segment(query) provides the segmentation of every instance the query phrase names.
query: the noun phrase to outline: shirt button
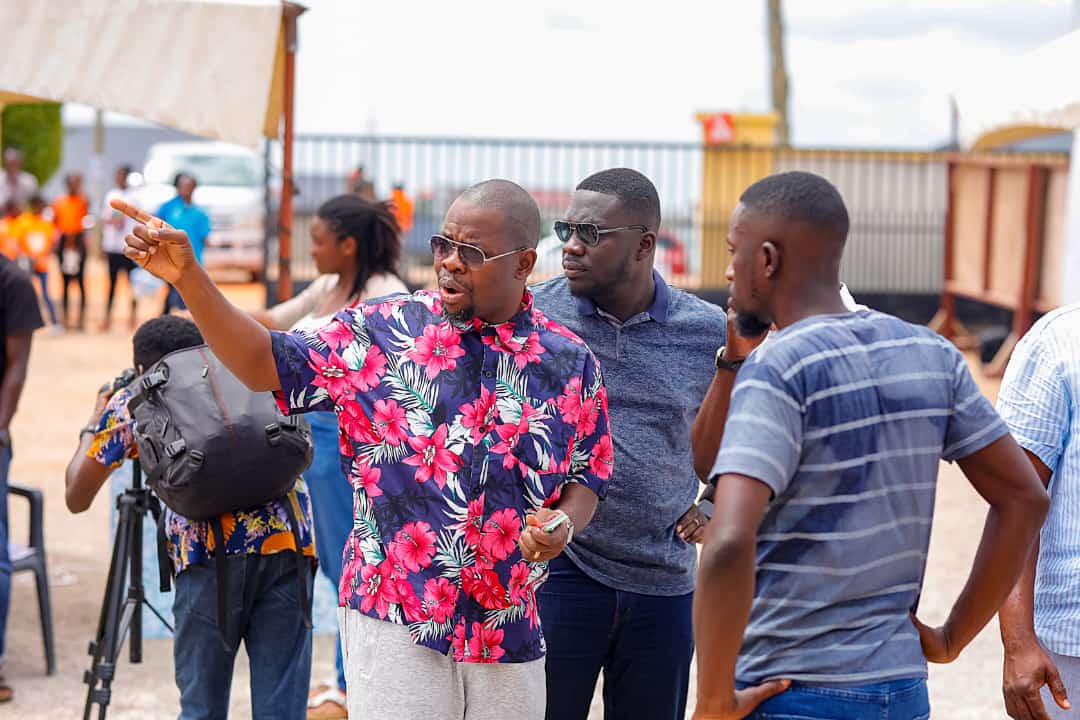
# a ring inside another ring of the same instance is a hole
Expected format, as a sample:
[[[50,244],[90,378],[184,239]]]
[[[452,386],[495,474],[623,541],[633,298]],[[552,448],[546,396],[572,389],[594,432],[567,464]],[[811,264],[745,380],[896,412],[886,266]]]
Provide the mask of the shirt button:
[[[494,372],[489,369],[484,371],[484,376],[488,378],[494,377]]]

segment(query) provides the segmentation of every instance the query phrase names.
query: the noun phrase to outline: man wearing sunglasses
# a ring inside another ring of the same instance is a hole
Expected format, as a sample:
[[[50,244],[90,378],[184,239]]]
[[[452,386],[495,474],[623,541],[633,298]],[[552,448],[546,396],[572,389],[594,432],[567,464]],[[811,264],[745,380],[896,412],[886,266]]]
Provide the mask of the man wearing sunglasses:
[[[696,562],[695,544],[702,537],[707,519],[695,503],[700,486],[694,471],[689,430],[714,373],[714,354],[726,335],[726,315],[720,308],[669,286],[653,268],[661,205],[653,182],[637,171],[620,168],[598,172],[579,183],[563,219],[555,222],[555,232],[563,243],[564,276],[533,287],[538,309],[584,338],[601,362],[608,390],[617,461],[609,493],[589,528],[577,534],[565,553],[550,564],[550,578],[540,595],[541,616],[548,645],[548,719],[586,720],[599,673],[603,670],[605,718],[684,718],[693,645],[691,614]]]
[[[377,299],[338,314],[328,325],[315,331],[269,332],[225,299],[196,262],[186,235],[120,200],[112,205],[142,224],[126,237],[126,255],[179,290],[209,345],[223,362],[253,390],[275,391],[282,409],[291,413],[335,409],[341,430],[342,464],[354,489],[354,527],[344,550],[340,608],[349,715],[354,718],[539,719],[545,715],[545,651],[535,595],[546,578],[548,565],[589,521],[611,475],[613,450],[608,428],[607,401],[597,361],[579,338],[534,310],[525,282],[535,262],[541,222],[537,204],[521,187],[496,179],[470,188],[449,208],[441,232],[431,240],[439,290]]]

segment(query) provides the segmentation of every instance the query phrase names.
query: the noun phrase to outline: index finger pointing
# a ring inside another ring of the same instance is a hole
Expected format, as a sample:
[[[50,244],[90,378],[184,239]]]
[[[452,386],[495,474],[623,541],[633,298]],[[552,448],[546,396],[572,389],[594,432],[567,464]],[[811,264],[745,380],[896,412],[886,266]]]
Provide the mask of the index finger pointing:
[[[161,227],[164,223],[154,216],[138,207],[120,198],[115,198],[109,201],[111,207],[132,219],[149,226],[156,227]]]

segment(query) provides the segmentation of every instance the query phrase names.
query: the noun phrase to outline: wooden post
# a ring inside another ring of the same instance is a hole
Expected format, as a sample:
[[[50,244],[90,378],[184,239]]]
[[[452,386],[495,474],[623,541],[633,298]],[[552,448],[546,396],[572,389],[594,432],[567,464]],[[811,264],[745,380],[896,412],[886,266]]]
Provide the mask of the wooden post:
[[[295,94],[295,57],[298,45],[297,18],[306,10],[304,6],[287,1],[283,7],[283,17],[285,28],[284,107],[283,138],[283,162],[281,195],[278,232],[279,244],[278,301],[283,301],[291,298],[293,293],[291,271],[294,184],[293,173],[294,102]]]
[[[1042,249],[1042,241],[1045,213],[1046,189],[1049,172],[1047,167],[1032,164],[1028,169],[1028,183],[1026,205],[1026,214],[1022,276],[1011,331],[992,361],[986,369],[986,376],[1001,377],[1016,345],[1033,324],[1032,317],[1035,307],[1035,297],[1037,290],[1037,279]]]

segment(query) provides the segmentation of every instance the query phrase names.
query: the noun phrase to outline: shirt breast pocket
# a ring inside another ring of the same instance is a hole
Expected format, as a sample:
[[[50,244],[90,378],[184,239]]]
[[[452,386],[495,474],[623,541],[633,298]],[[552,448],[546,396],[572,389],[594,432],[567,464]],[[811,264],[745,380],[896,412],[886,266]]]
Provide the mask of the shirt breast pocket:
[[[561,423],[548,421],[541,427],[531,426],[529,431],[521,434],[511,452],[511,460],[522,481],[528,506],[535,509],[541,507],[565,482],[570,464],[569,460],[570,444],[574,434]]]

